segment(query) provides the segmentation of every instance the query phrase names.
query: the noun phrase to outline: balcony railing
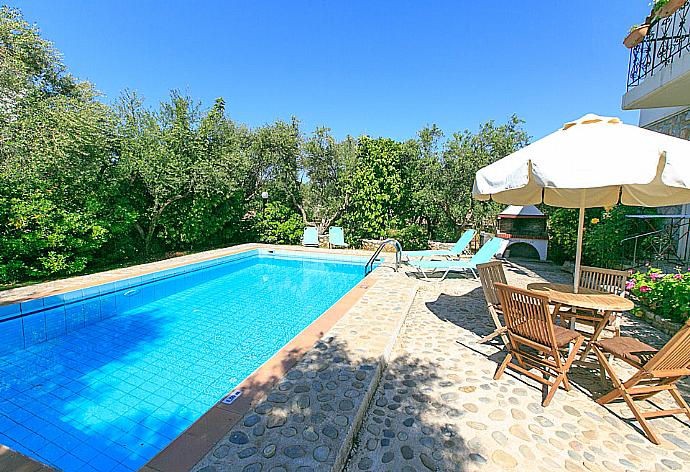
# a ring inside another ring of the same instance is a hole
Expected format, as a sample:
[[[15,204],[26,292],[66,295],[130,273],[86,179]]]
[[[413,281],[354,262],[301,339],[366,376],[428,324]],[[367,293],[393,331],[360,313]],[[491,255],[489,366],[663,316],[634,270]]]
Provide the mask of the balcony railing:
[[[638,85],[648,77],[652,76],[662,68],[670,64],[677,58],[690,51],[690,27],[686,20],[690,11],[690,1],[671,16],[654,23],[650,28],[648,33],[640,44],[631,49],[630,54],[627,86],[628,90]]]

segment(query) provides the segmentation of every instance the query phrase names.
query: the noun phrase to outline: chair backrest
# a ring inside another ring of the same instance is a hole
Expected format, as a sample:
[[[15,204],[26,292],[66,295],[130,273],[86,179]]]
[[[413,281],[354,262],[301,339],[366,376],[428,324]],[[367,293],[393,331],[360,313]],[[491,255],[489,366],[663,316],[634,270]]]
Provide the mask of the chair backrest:
[[[314,244],[318,245],[319,241],[318,240],[318,231],[316,227],[305,227],[303,235],[303,245],[314,245]]]
[[[507,282],[502,262],[498,261],[493,261],[476,265],[487,304],[496,306],[501,304],[495,285],[497,283],[507,284]]]
[[[644,365],[644,369],[648,371],[657,370],[686,370],[690,369],[690,319],[688,319],[685,324],[668,342],[665,346],[661,349]]]
[[[498,292],[508,332],[529,340],[555,351],[557,347],[554,333],[553,322],[549,310],[549,302],[548,297],[536,294],[530,291],[496,282],[495,286]]]
[[[471,259],[470,258],[470,263],[475,264],[479,264],[489,262],[499,250],[504,241],[503,239],[497,237],[493,237],[483,245]]]
[[[470,229],[464,232],[456,243],[452,247],[450,250],[451,253],[456,254],[461,254],[465,250],[472,240],[476,234],[476,230]]]
[[[329,242],[333,244],[339,244],[344,245],[344,233],[342,227],[329,227]]]
[[[579,287],[603,291],[622,296],[626,296],[626,283],[629,275],[628,272],[617,270],[592,267],[586,266],[582,266],[580,276]]]

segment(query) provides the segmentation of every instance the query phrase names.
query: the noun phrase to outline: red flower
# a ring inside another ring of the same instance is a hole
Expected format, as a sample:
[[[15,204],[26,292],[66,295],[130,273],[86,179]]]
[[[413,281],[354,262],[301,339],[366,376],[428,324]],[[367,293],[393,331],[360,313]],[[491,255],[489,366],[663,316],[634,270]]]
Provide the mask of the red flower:
[[[644,285],[642,286],[641,286],[639,290],[644,293],[651,291],[651,288],[648,286]]]

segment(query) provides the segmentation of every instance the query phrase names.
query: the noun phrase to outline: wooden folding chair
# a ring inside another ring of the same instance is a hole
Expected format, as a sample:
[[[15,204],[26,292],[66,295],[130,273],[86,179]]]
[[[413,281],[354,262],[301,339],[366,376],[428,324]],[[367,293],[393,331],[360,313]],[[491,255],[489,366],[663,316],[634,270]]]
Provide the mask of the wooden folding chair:
[[[620,316],[616,313],[605,313],[579,308],[570,308],[558,312],[562,325],[568,323],[571,329],[575,328],[574,321],[591,327],[594,333],[580,332],[590,339],[597,340],[605,328],[609,326],[613,328],[615,337],[620,335]],[[586,266],[582,266],[580,275],[579,288],[583,288],[605,292],[624,297],[627,295],[626,284],[629,274],[623,271]],[[586,357],[590,348],[588,345],[579,358],[583,361]]]
[[[547,407],[561,383],[568,392],[571,388],[567,376],[576,354],[584,340],[583,336],[575,331],[558,326],[553,323],[549,308],[549,298],[529,291],[496,282],[495,286],[498,292],[505,319],[509,343],[509,352],[493,378],[499,379],[507,367],[511,368],[547,386],[547,393],[542,404]],[[532,369],[538,370],[542,376],[532,373]],[[510,363],[514,357],[518,364]],[[552,382],[548,377],[556,377]]]
[[[654,444],[660,444],[659,438],[646,419],[685,413],[690,420],[690,408],[677,389],[676,382],[683,377],[690,375],[690,319],[685,324],[660,351],[634,338],[618,336],[593,343],[593,349],[602,368],[601,374],[604,381],[604,370],[608,373],[614,386],[613,390],[597,400],[599,404],[606,404],[620,398],[624,400],[648,437]],[[640,411],[635,403],[636,400],[645,400],[662,391],[668,391],[680,408],[645,412]],[[605,354],[611,354],[639,370],[624,383],[615,373]]]
[[[503,312],[501,308],[499,296],[495,286],[496,283],[507,284],[506,278],[502,262],[498,261],[493,261],[482,264],[477,264],[477,268],[482,286],[489,313],[491,316],[495,326],[495,330],[493,332],[479,340],[479,343],[485,343],[498,336],[500,336],[505,346],[509,343],[506,333],[506,329],[498,316],[503,316]]]

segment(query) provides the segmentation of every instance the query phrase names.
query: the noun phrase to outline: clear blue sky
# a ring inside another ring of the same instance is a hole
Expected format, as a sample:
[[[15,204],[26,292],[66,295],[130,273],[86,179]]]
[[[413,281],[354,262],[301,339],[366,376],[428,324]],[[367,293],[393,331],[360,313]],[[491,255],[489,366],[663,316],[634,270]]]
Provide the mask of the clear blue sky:
[[[533,0],[484,2],[452,1],[180,1],[120,1],[21,0],[8,2],[22,9],[28,21],[38,23],[45,37],[54,42],[74,75],[92,81],[110,102],[126,87],[139,91],[152,106],[167,96],[169,89],[181,89],[209,106],[218,95],[225,98],[230,116],[253,127],[296,114],[307,132],[320,125],[330,126],[336,136],[368,134],[403,139],[411,137],[425,124],[436,123],[446,132],[475,128],[488,119],[501,121],[514,112],[526,121],[526,130],[537,139],[566,122],[589,112],[623,117],[624,121],[637,124],[637,112],[621,112],[620,101],[625,90],[628,52],[621,43],[630,25],[641,22],[649,11],[648,0]]]

